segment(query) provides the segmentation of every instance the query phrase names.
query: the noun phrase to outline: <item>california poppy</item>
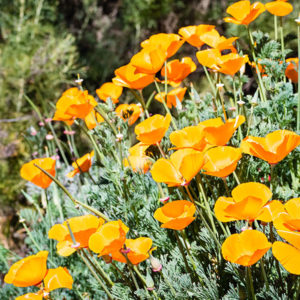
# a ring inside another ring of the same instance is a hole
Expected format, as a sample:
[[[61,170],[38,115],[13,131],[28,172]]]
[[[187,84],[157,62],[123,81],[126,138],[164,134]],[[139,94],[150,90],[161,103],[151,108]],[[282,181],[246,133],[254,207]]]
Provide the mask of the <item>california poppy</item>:
[[[75,252],[76,248],[74,247],[73,243],[67,223],[68,222],[75,239],[78,244],[78,248],[84,248],[88,247],[88,241],[90,236],[103,224],[104,224],[104,220],[93,215],[85,215],[71,218],[66,221],[62,224],[56,224],[52,226],[48,233],[48,237],[51,239],[54,239],[58,241],[57,247],[57,251],[59,255],[64,256],[68,256]]]
[[[206,67],[213,69],[214,71],[233,76],[235,75],[248,60],[248,55],[241,56],[236,53],[231,53],[224,55],[217,49],[209,49],[207,50],[199,51],[195,54],[200,64]]]
[[[97,253],[101,256],[110,254],[120,250],[123,246],[125,242],[126,238],[126,234],[130,229],[124,224],[123,224],[121,220],[117,221],[110,221],[99,227],[97,231],[90,236],[89,241],[89,247],[93,252]]]
[[[250,1],[238,1],[229,6],[226,11],[228,14],[232,16],[233,17],[228,17],[224,18],[225,22],[229,22],[230,23],[248,25],[257,18],[260,14],[264,12],[265,10],[264,4],[257,2],[251,4]]]
[[[202,151],[203,151],[207,144],[205,137],[203,133],[203,129],[199,126],[189,126],[179,130],[177,130],[171,133],[169,138],[170,138],[171,143],[175,145],[176,149],[187,148],[191,148],[195,150]]]
[[[36,293],[29,293],[19,296],[16,298],[14,299],[17,300],[42,300],[43,298],[43,291],[39,291]]]
[[[162,92],[155,95],[155,99],[160,102],[166,101],[167,106],[170,108],[172,108],[172,106],[176,107],[177,105],[177,101],[182,102],[183,99],[187,89],[186,87],[184,88],[176,88],[167,93],[167,97],[166,96],[165,92]],[[167,98],[167,100],[165,99]]]
[[[164,223],[160,226],[163,228],[167,228],[177,230],[182,230],[188,226],[195,218],[194,216],[196,209],[195,205],[189,201],[183,200],[176,200],[166,204],[162,207],[157,209],[154,214],[154,218],[158,220],[159,222]]]
[[[204,157],[204,162],[203,169],[205,170],[204,174],[220,177],[224,178],[233,172],[236,168],[238,162],[242,156],[242,152],[241,149],[227,146],[220,146],[209,149],[205,154]]]
[[[167,83],[173,87],[177,87],[188,75],[196,70],[196,65],[190,57],[183,57],[180,62],[178,59],[177,59],[170,61],[166,64],[166,67],[161,68],[161,74],[162,76],[167,78]],[[164,80],[163,83],[165,82]]]
[[[264,160],[271,164],[275,164],[283,159],[293,150],[300,144],[300,136],[295,133],[291,131],[285,130],[278,130],[273,132],[266,135],[266,137],[257,137],[249,136],[244,139],[241,144],[241,148],[243,152],[254,156]]]
[[[96,92],[99,98],[105,102],[109,98],[111,99],[113,103],[117,103],[119,102],[119,98],[122,94],[123,88],[120,86],[116,85],[112,82],[108,82],[106,83],[102,84],[100,88],[96,90]]]
[[[149,157],[147,156],[146,151],[148,149],[149,145],[144,145],[140,142],[135,145],[129,149],[129,156],[123,160],[123,163],[125,167],[129,167],[130,166],[134,172],[141,172],[146,173],[149,169],[151,165],[151,161]]]
[[[215,49],[221,50],[220,51],[229,49],[230,50],[233,52],[237,52],[234,46],[233,47],[233,42],[234,42],[239,38],[237,37],[225,38],[224,36],[220,36],[219,32],[217,30],[213,29],[205,33],[201,36],[202,41],[209,46]]]
[[[142,42],[141,45],[142,48],[153,47],[160,47],[165,53],[167,58],[168,58],[174,55],[179,49],[183,44],[184,42],[179,35],[171,33],[171,34],[164,33],[160,33],[158,34],[152,35],[150,38]]]
[[[210,25],[203,24],[196,26],[197,25],[191,26],[189,26],[180,28],[178,33],[183,37],[186,42],[195,47],[200,48],[205,43],[201,40],[201,36],[205,33],[215,28],[215,26],[214,25]]]
[[[286,59],[287,66],[285,72],[286,77],[288,77],[293,83],[297,83],[298,81],[298,71],[299,59],[297,58],[288,58],[290,59]]]
[[[238,127],[245,122],[245,117],[241,115],[240,115],[233,119],[229,119],[224,123],[221,118],[210,119],[199,123],[198,125],[202,130],[202,134],[203,134],[205,138],[207,143],[211,145],[223,146],[226,145]]]
[[[29,256],[18,261],[11,266],[8,273],[4,276],[4,281],[9,284],[12,284],[17,287],[26,287],[36,285],[42,282],[47,272],[47,263],[48,251],[41,251],[36,254]]]
[[[170,157],[170,159],[161,158],[156,161],[152,167],[151,172],[153,179],[157,182],[162,182],[168,184],[169,187],[184,185],[190,182],[193,178],[201,169],[203,165],[203,154],[199,151],[191,149],[182,149],[173,153]]]
[[[129,120],[128,121],[128,125],[131,125],[135,123],[140,116],[143,111],[142,107],[138,104],[122,104],[118,106],[115,111],[117,115],[125,121]]]
[[[85,118],[84,120],[86,125],[90,130],[95,128],[97,125],[97,123],[101,123],[105,121],[104,120],[102,116],[97,112],[94,110],[92,110]]]
[[[152,75],[137,72],[136,66],[135,68],[132,64],[128,64],[126,65],[121,67],[115,70],[115,75],[117,76],[112,79],[112,80],[114,84],[119,86],[126,87],[132,89],[142,89],[147,86],[153,82],[154,82],[154,77],[153,73]]]
[[[49,173],[54,177],[56,173],[55,168],[56,161],[54,159],[50,158],[39,158],[31,161],[23,165],[20,171],[20,174],[23,179],[27,180],[44,189],[50,187],[48,186],[52,183],[52,179],[51,179],[38,168],[34,165],[37,165]]]
[[[72,289],[73,279],[69,272],[66,268],[60,267],[53,269],[48,269],[47,275],[45,276],[44,281],[44,290],[48,292],[50,292],[56,289],[63,288],[65,288]]]
[[[250,266],[254,264],[261,259],[264,254],[271,248],[272,244],[268,241],[266,236],[262,232],[255,230],[246,230],[243,232],[238,234],[234,234],[228,237],[225,241],[222,246],[222,254],[225,260],[227,261],[245,266]]]
[[[272,193],[268,187],[260,183],[252,182],[240,184],[232,190],[232,197],[219,197],[215,204],[214,210],[216,215],[217,219],[222,222],[227,222],[235,220],[245,220],[252,221],[256,219],[262,212],[263,208],[268,202],[272,198]]]
[[[90,153],[88,153],[83,156],[72,163],[74,170],[68,173],[67,176],[67,177],[71,178],[75,176],[77,174],[83,172],[88,172],[92,164],[92,158],[94,155],[94,150]]]
[[[291,245],[280,241],[275,241],[277,242],[273,243],[272,250],[274,256],[283,266],[287,271],[291,273],[296,275],[300,275],[300,249],[295,247]]]
[[[281,201],[277,200],[273,200],[266,204],[259,215],[256,219],[262,221],[266,223],[269,222],[273,222],[277,217],[280,213],[284,211],[284,206]]]
[[[151,45],[144,48],[139,52],[132,57],[130,63],[136,68],[136,72],[139,73],[143,73],[152,75],[153,74],[157,73],[162,67],[164,63],[167,58],[166,53],[161,47],[155,45]]]
[[[287,3],[287,0],[277,0],[265,4],[265,7],[267,11],[276,16],[281,16],[279,17],[285,16],[289,14],[293,11],[293,6],[289,3]]]
[[[68,116],[72,119],[80,118],[83,119],[92,111],[95,106],[97,106],[97,102],[94,97],[88,94],[88,91],[82,91],[75,87],[69,89],[63,93],[61,97],[56,104],[56,112],[52,120],[60,120],[64,121],[65,117]]]
[[[135,128],[135,133],[137,136],[136,138],[143,143],[147,145],[155,144],[161,140],[164,136],[168,129],[171,121],[171,116],[172,115],[168,114],[164,117],[161,115],[157,114],[139,123]]]
[[[149,251],[151,251],[152,244],[152,240],[150,238],[144,237],[140,237],[136,239],[126,239],[125,244],[127,250],[128,248],[128,253],[126,254],[129,261],[134,265],[136,265],[145,260],[149,258]],[[122,249],[121,251],[117,251],[112,253],[111,255],[112,259],[123,263],[127,263],[126,257],[122,254]]]

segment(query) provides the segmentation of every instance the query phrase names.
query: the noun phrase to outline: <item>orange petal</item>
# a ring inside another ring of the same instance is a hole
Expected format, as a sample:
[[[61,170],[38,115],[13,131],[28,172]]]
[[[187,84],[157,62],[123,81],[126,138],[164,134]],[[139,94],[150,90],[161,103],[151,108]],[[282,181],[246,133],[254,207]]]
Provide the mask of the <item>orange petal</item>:
[[[272,14],[276,16],[285,16],[289,14],[293,11],[293,6],[289,3],[281,1],[274,1],[266,4],[265,3],[265,8]]]
[[[270,201],[267,205],[265,205],[260,214],[256,219],[267,223],[268,222],[272,222],[278,215],[280,213],[284,211],[284,206],[281,202],[277,200],[272,200],[274,201]]]
[[[60,267],[59,267],[55,269],[48,269],[47,275],[44,279],[44,286],[47,291],[50,292],[56,289],[63,288],[65,288],[72,289],[73,279],[66,268]]]

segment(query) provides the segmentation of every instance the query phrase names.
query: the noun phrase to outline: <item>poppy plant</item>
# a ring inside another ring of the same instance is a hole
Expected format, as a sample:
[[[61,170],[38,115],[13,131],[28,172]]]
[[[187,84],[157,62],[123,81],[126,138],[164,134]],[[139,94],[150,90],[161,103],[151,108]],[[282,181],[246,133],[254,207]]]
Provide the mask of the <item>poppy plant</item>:
[[[170,159],[161,158],[156,161],[152,167],[151,172],[153,179],[157,182],[161,182],[166,183],[169,187],[176,186],[184,185],[189,183],[193,178],[201,169],[203,165],[203,154],[199,151],[191,149],[182,149],[173,153],[170,157]]]
[[[56,173],[55,168],[56,161],[54,159],[50,158],[39,158],[31,161],[23,165],[20,171],[20,174],[23,179],[27,180],[44,189],[48,188],[52,182],[52,179],[51,179],[38,168],[34,165],[36,165],[40,167],[49,173],[54,177]]]
[[[171,115],[167,114],[165,117],[161,115],[157,114],[139,123],[135,128],[135,133],[137,136],[136,138],[144,144],[149,145],[155,144],[161,141],[168,129],[171,121]]]
[[[145,74],[137,72],[137,69],[132,64],[128,64],[126,65],[121,67],[115,70],[115,75],[117,76],[112,79],[112,80],[115,85],[125,87],[132,89],[136,89],[138,90],[142,89],[147,86],[153,82],[154,82],[154,75]]]
[[[232,37],[227,39],[226,37],[220,35],[218,31],[214,29],[212,29],[212,30],[205,33],[201,36],[202,41],[206,43],[205,44],[211,47],[212,48],[220,50],[218,51],[226,50],[230,50],[233,52],[237,52],[233,44],[238,38],[239,37]]]
[[[42,282],[42,281],[46,275],[47,271],[47,263],[48,251],[41,251],[36,254],[29,256],[18,261],[12,265],[7,273],[4,278],[4,282],[9,283],[7,284],[12,284],[17,287],[26,287],[36,285]]]
[[[225,260],[227,261],[245,266],[250,266],[254,264],[261,259],[266,252],[271,248],[272,244],[268,240],[266,236],[262,232],[255,230],[246,230],[243,232],[238,234],[234,234],[228,237],[225,241],[222,246],[222,254]]]
[[[56,120],[65,121],[66,118],[68,118],[71,120],[78,118],[84,119],[93,109],[98,104],[94,97],[88,94],[88,91],[82,91],[75,87],[69,89],[63,93],[61,97],[56,104],[56,112],[52,120]]]
[[[179,49],[183,44],[184,42],[179,35],[175,34],[172,34],[160,33],[158,34],[152,35],[150,38],[142,42],[141,45],[142,48],[153,47],[159,47],[165,52],[166,56],[166,58],[168,58],[174,55]]]
[[[162,76],[167,78],[167,83],[172,86],[175,87],[179,86],[180,84],[188,75],[196,70],[196,65],[190,57],[185,57],[180,60],[176,59],[171,61],[166,64],[166,67],[161,68],[161,74]],[[165,80],[161,82],[165,83]]]
[[[268,202],[263,208],[261,212],[257,218],[256,219],[266,223],[274,221],[280,213],[284,211],[284,206],[281,201],[277,200],[273,200],[273,201]]]
[[[127,252],[128,251],[126,255],[128,260],[134,265],[136,265],[149,258],[149,253],[151,250],[152,245],[152,241],[150,238],[146,237],[140,237],[136,239],[126,239],[125,243],[126,249],[123,249]],[[127,263],[126,257],[122,253],[122,248],[120,251],[114,252],[111,255],[112,259],[123,263]]]
[[[166,53],[162,48],[156,45],[152,45],[145,48],[144,48],[139,52],[132,57],[130,62],[135,68],[136,66],[136,72],[139,73],[143,73],[152,75],[153,74],[157,73],[162,67],[164,63],[167,58]]]
[[[245,117],[240,115],[233,119],[229,119],[224,123],[221,118],[210,119],[199,123],[198,125],[202,130],[202,131],[207,143],[211,145],[223,146],[226,145],[238,127],[245,122]]]
[[[133,125],[137,120],[140,116],[143,111],[142,107],[138,104],[122,104],[118,106],[115,111],[117,115],[125,121],[129,120],[128,121],[128,125]]]
[[[96,90],[96,94],[98,95],[99,99],[104,100],[102,101],[106,102],[106,100],[110,98],[113,103],[117,103],[119,102],[119,98],[122,94],[123,88],[120,86],[116,85],[112,82],[107,82],[107,83],[102,84],[100,88]]]
[[[231,23],[238,24],[248,25],[253,21],[261,14],[265,11],[265,7],[262,3],[257,1],[252,4],[248,1],[244,1],[239,1],[229,6],[226,11],[228,14],[232,16],[233,17],[228,17],[224,18],[224,21],[227,22]]]
[[[295,133],[291,131],[285,130],[278,130],[273,132],[266,135],[266,137],[257,137],[249,136],[245,138],[242,142],[240,147],[244,153],[249,154],[264,160],[271,164],[275,164],[283,159],[293,150],[300,144],[300,136]]]
[[[281,17],[285,16],[289,14],[293,11],[293,6],[289,3],[287,3],[287,0],[277,0],[265,4],[265,7],[267,11],[276,16],[280,16]]]
[[[204,66],[212,69],[216,72],[218,72],[232,76],[236,74],[248,60],[248,55],[241,56],[236,53],[230,53],[223,56],[218,49],[209,49],[207,50],[199,51],[195,54],[200,64]]]
[[[117,221],[110,221],[99,227],[97,231],[90,236],[88,244],[90,249],[94,252],[99,254],[99,256],[108,255],[120,250],[123,246],[125,242],[126,238],[126,234],[130,229],[124,224],[123,224],[121,220]]]
[[[195,47],[200,48],[204,43],[201,38],[202,35],[207,32],[215,28],[215,26],[213,25],[208,25],[203,24],[196,26],[197,25],[191,26],[189,26],[180,28],[178,33],[183,37],[186,42]]]
[[[146,150],[147,150],[149,146],[148,145],[144,145],[140,142],[135,145],[129,149],[129,156],[123,160],[123,163],[125,167],[129,167],[130,166],[134,172],[139,172],[146,173],[149,169],[151,165],[151,161],[149,156],[146,155]]]
[[[161,228],[167,228],[175,230],[182,230],[188,226],[195,218],[194,215],[196,211],[196,208],[194,204],[186,200],[176,200],[166,204],[162,207],[157,209],[154,214],[155,219],[162,223]]]
[[[103,223],[104,225],[104,220],[93,215],[85,215],[71,218],[66,221],[62,224],[56,224],[52,226],[48,233],[48,237],[51,239],[54,239],[58,241],[57,247],[57,251],[59,255],[64,256],[68,256],[75,252],[77,248],[88,248],[88,242],[89,238]],[[76,248],[74,247],[71,235],[68,227],[67,222],[68,222],[71,230],[75,238],[77,244],[78,244]]]
[[[204,158],[204,163],[202,168],[205,170],[204,174],[224,178],[230,174],[236,169],[238,161],[242,158],[242,153],[241,149],[227,146],[219,146],[210,149],[205,153]]]
[[[288,58],[290,59],[286,59],[287,66],[285,72],[286,77],[292,81],[293,83],[297,83],[298,81],[298,73],[299,59],[297,58]]]
[[[88,172],[92,164],[92,158],[94,155],[94,150],[90,153],[88,153],[83,156],[72,163],[74,170],[68,173],[67,176],[67,177],[71,178],[75,176],[77,174],[85,172]]]
[[[272,198],[272,193],[268,187],[260,183],[250,182],[241,184],[232,190],[232,197],[219,197],[215,204],[214,210],[216,216],[219,221],[224,222],[228,222],[236,220],[247,220],[251,222],[257,218],[262,212],[263,208],[268,202]]]
[[[204,134],[203,133],[203,129],[199,126],[189,126],[179,130],[175,131],[171,133],[169,138],[170,138],[171,143],[175,145],[176,149],[189,148],[200,151],[203,151],[207,145]]]
[[[170,108],[172,108],[172,106],[176,107],[177,105],[177,101],[182,102],[183,99],[187,89],[186,87],[184,88],[176,88],[167,93],[167,97],[165,92],[162,92],[155,95],[155,99],[161,103],[166,102],[167,106]],[[167,100],[165,99],[167,98]]]
[[[97,126],[97,122],[98,124],[104,122],[104,120],[102,116],[97,112],[94,110],[93,110],[84,118],[85,123],[89,130],[93,129]]]

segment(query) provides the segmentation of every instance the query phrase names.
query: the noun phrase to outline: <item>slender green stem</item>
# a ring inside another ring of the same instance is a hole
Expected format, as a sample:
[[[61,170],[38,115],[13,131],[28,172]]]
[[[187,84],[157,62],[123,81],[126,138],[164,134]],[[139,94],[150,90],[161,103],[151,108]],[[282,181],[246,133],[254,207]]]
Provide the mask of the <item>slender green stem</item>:
[[[139,102],[142,106],[147,117],[148,119],[149,117],[149,113],[146,105],[144,100],[142,92],[140,92],[140,95],[137,94],[135,90],[131,89],[130,90],[130,91]]]
[[[121,276],[125,282],[126,282],[129,287],[131,286],[130,282],[129,282],[127,277],[125,275],[123,271],[121,270],[120,269],[114,262],[113,260],[111,263],[111,264]]]
[[[264,264],[263,256],[260,261],[260,264],[262,272],[263,277],[266,285],[266,289],[269,290],[269,285],[265,269]]]
[[[251,272],[251,268],[250,267],[246,267],[247,270],[247,274],[250,288],[251,296],[253,300],[256,300],[256,298],[254,290],[253,280]]]
[[[240,185],[240,181],[235,171],[234,170],[233,175],[238,185]]]
[[[276,42],[278,38],[278,34],[277,21],[277,17],[278,16],[274,15],[274,33],[275,37],[274,38]]]
[[[55,182],[63,191],[71,200],[74,204],[74,205],[78,205],[77,204],[92,212],[96,215],[102,218],[109,223],[110,219],[102,213],[90,206],[80,201],[75,199],[63,185],[61,182],[45,170],[39,166],[35,164],[33,165],[36,166],[38,168],[45,174]]]
[[[253,38],[251,33],[250,28],[251,27],[247,26],[247,29],[250,42],[251,51],[253,58],[253,59],[255,63],[257,76],[258,78],[258,84],[261,96],[261,100],[264,102],[268,101],[267,100],[264,86],[262,80],[261,74],[258,66],[258,62],[254,49],[254,43]]]
[[[163,271],[161,272],[160,273],[163,279],[169,287],[171,292],[174,297],[176,297],[176,292],[175,290],[167,278],[164,274]]]
[[[297,115],[297,131],[299,134],[300,128],[300,24],[298,24],[298,88],[298,98]]]
[[[223,177],[222,180],[223,180],[226,191],[227,196],[230,197],[230,194],[227,182],[226,177]]]
[[[285,50],[284,42],[283,27],[283,17],[280,17],[280,35],[281,45],[282,59],[284,63],[285,59],[285,52],[284,54]],[[285,79],[285,76],[284,77]]]
[[[103,109],[98,105],[95,109],[101,116],[109,126],[112,130],[115,136],[117,136],[118,132],[116,128],[113,123],[111,123],[107,115]]]

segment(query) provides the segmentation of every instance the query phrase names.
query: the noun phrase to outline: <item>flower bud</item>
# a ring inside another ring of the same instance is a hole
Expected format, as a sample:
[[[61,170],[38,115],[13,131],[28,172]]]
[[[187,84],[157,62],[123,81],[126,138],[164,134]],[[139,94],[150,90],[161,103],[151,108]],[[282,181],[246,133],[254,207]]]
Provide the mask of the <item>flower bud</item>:
[[[150,261],[152,269],[153,272],[157,272],[161,271],[162,267],[162,265],[160,261],[156,258],[154,256],[150,255]]]

